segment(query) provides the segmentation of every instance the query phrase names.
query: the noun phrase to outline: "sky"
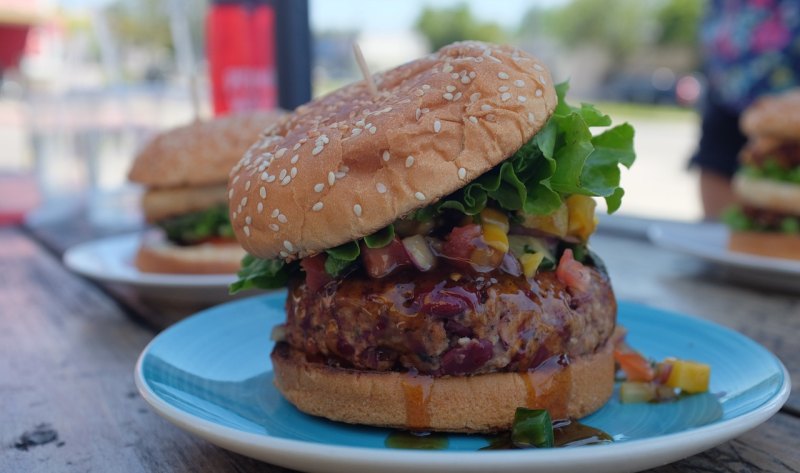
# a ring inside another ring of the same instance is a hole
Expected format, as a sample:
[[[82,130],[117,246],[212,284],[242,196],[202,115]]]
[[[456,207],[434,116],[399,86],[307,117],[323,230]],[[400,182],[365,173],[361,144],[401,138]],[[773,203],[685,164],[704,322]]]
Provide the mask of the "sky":
[[[494,21],[505,27],[515,27],[525,12],[533,6],[550,6],[562,4],[567,0],[397,0],[309,0],[311,26],[314,31],[337,30],[359,30],[365,32],[385,32],[408,31],[412,28],[420,12],[425,6],[446,7],[467,3],[476,16],[486,21]],[[49,0],[45,3],[54,3],[69,9],[83,9],[97,7],[111,3],[111,0]]]

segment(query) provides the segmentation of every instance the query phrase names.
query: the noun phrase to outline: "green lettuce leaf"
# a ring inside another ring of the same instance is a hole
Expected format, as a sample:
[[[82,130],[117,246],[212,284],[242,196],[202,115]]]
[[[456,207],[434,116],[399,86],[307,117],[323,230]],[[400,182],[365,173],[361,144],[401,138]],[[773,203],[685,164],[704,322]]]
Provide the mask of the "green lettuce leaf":
[[[766,179],[795,184],[800,184],[800,166],[796,166],[791,168],[786,168],[782,166],[775,159],[768,159],[759,167],[748,165],[743,166],[741,172],[746,175],[755,178]]]
[[[275,289],[285,286],[290,274],[298,269],[299,264],[296,262],[286,264],[283,260],[275,259],[268,260],[260,259],[248,254],[242,260],[242,266],[240,270],[237,274],[238,280],[229,286],[229,294],[235,294],[243,290],[256,288],[265,289]]]
[[[167,238],[174,243],[182,245],[199,243],[206,240],[219,237],[228,238],[235,238],[229,219],[227,205],[222,204],[207,209],[169,218],[157,222],[157,226],[163,229]]]
[[[510,158],[458,191],[415,213],[415,219],[426,220],[449,208],[468,215],[476,215],[490,203],[510,212],[522,211],[529,214],[546,215],[558,209],[567,195],[580,194],[605,198],[609,213],[618,210],[624,192],[620,186],[620,165],[630,167],[636,159],[633,147],[634,130],[628,123],[609,128],[595,135],[590,130],[594,127],[609,127],[612,120],[588,103],[578,107],[570,106],[564,99],[569,85],[563,83],[556,86],[559,103],[547,125]]]

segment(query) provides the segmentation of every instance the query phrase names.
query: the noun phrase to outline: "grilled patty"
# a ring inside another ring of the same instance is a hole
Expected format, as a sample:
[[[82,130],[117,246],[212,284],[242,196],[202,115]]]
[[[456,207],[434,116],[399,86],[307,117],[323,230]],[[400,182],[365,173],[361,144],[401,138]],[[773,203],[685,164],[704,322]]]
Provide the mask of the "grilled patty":
[[[415,372],[437,376],[532,370],[554,356],[576,357],[593,353],[604,345],[614,331],[616,316],[616,302],[607,276],[591,267],[591,282],[584,292],[578,293],[561,282],[553,272],[542,272],[530,279],[499,272],[465,275],[446,265],[440,265],[437,269],[424,273],[413,271],[400,272],[381,279],[374,279],[356,273],[332,282],[315,292],[310,291],[302,279],[290,282],[284,340],[310,357],[335,366],[378,371],[394,370]]]

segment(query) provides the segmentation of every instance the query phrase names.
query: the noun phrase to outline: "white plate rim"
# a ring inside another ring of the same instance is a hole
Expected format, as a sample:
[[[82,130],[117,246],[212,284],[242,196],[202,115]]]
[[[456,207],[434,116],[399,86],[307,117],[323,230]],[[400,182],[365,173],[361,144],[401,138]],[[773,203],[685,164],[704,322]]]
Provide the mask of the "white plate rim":
[[[140,394],[157,413],[177,426],[219,446],[241,454],[280,466],[308,471],[336,472],[354,468],[365,471],[378,467],[385,472],[416,470],[443,472],[448,471],[471,472],[497,471],[560,472],[581,471],[586,468],[599,472],[638,471],[672,462],[696,454],[732,439],[764,422],[774,415],[789,398],[791,387],[790,374],[779,357],[772,355],[783,373],[783,382],[776,394],[759,407],[733,418],[679,432],[649,438],[569,450],[569,462],[564,462],[564,449],[492,451],[440,451],[379,449],[367,447],[336,446],[244,432],[208,421],[182,411],[163,400],[151,390],[144,378],[143,369],[144,359],[158,336],[145,347],[137,360],[134,372],[135,383]]]
[[[226,287],[237,279],[235,274],[206,274],[202,275],[180,274],[162,274],[141,272],[127,262],[132,260],[137,247],[144,233],[136,232],[97,239],[77,244],[67,249],[63,255],[63,263],[69,269],[88,278],[104,282],[121,283],[143,287],[194,288]],[[96,258],[105,257],[99,250],[114,246],[121,251],[108,252],[112,258],[119,258],[114,262],[127,267],[125,271],[114,270],[109,272],[107,268],[99,268],[86,263],[87,257]]]
[[[692,223],[672,222],[666,223],[665,222],[650,225],[647,230],[647,235],[653,243],[664,248],[694,256],[723,265],[735,266],[739,268],[800,276],[800,263],[795,261],[730,251],[724,246],[715,246],[687,244],[685,239],[676,238],[675,232],[694,232],[696,236],[699,232],[726,231],[727,227],[720,223]]]

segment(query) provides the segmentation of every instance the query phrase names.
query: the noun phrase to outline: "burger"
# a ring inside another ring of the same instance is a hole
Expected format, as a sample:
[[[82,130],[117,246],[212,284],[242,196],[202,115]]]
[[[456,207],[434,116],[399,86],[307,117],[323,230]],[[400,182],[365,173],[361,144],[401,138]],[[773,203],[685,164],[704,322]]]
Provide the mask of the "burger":
[[[263,129],[277,122],[281,112],[257,112],[194,123],[171,130],[155,137],[136,156],[129,173],[129,179],[146,187],[141,204],[146,221],[160,229],[145,235],[135,256],[134,263],[140,271],[159,273],[236,273],[244,252],[236,241],[228,218],[226,186],[228,173]]]
[[[372,94],[364,82],[349,85],[300,108],[251,147],[231,172],[229,191],[232,228],[249,254],[232,290],[288,285],[285,322],[272,331],[274,383],[281,394],[302,412],[342,422],[427,431],[488,432],[509,429],[517,407],[547,408],[553,418],[581,417],[601,407],[612,394],[614,371],[611,339],[616,319],[616,301],[601,260],[586,247],[595,225],[593,196],[604,196],[611,211],[620,205],[619,166],[633,163],[632,129],[627,123],[592,135],[590,126],[608,127],[611,120],[590,105],[571,107],[564,102],[565,86],[555,86],[545,65],[518,48],[474,42],[450,44],[435,53],[372,77],[378,93]]]
[[[779,95],[769,96],[759,99],[742,114],[741,128],[749,139],[740,156],[741,165],[733,180],[733,188],[739,204],[725,213],[724,219],[732,229],[729,244],[730,250],[771,257],[800,259],[800,89]]]

